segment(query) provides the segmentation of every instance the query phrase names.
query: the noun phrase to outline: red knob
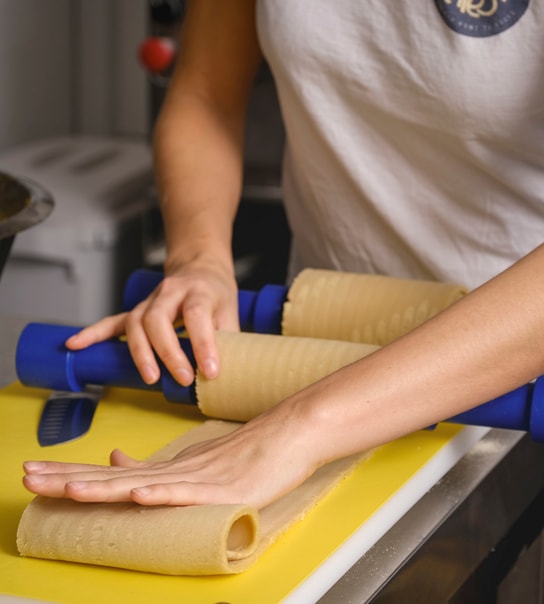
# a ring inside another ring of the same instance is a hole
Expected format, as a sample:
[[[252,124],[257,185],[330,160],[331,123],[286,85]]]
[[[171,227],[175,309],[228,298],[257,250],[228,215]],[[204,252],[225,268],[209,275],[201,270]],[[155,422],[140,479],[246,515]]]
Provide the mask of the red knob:
[[[172,63],[175,57],[176,47],[175,43],[172,39],[164,37],[150,37],[143,42],[140,46],[138,56],[141,64],[149,71],[155,73],[159,73],[165,71]]]

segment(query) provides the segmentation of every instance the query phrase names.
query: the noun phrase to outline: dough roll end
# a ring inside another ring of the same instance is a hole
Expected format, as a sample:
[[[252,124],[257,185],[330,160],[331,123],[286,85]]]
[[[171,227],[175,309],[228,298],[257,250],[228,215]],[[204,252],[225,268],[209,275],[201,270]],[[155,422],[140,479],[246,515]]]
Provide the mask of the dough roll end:
[[[20,521],[17,533],[17,547],[20,554],[26,556],[106,566],[171,575],[203,575],[237,573],[246,570],[254,561],[260,533],[258,514],[254,509],[243,505],[228,505],[173,507],[164,506],[148,507],[130,503],[98,504],[55,499],[38,496],[26,508]]]

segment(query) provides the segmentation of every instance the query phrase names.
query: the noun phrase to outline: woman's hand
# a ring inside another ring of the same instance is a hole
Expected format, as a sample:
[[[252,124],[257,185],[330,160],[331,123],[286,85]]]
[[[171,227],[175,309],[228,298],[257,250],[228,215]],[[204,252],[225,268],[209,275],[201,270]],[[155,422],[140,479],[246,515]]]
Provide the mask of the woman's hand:
[[[82,330],[67,340],[66,345],[73,350],[85,348],[97,342],[125,334],[132,357],[144,381],[149,384],[156,382],[160,376],[160,370],[155,356],[155,352],[173,377],[183,385],[189,385],[194,380],[194,369],[180,347],[174,324],[181,320],[188,333],[198,367],[209,380],[215,377],[219,370],[219,358],[214,334],[214,330],[239,331],[237,300],[237,287],[234,277],[230,273],[220,270],[214,266],[192,263],[169,273],[146,300],[137,305],[132,311],[107,317]]]
[[[230,503],[244,503],[261,508],[298,486],[315,470],[307,455],[311,448],[304,445],[302,438],[295,438],[297,422],[287,422],[281,407],[278,411],[264,414],[225,436],[191,446],[169,461],[158,463],[139,462],[116,450],[111,455],[111,466],[104,466],[51,462],[28,462],[24,464],[25,473],[24,484],[32,493],[60,498],[69,498],[84,502],[108,502],[133,501],[143,505],[184,505]]]

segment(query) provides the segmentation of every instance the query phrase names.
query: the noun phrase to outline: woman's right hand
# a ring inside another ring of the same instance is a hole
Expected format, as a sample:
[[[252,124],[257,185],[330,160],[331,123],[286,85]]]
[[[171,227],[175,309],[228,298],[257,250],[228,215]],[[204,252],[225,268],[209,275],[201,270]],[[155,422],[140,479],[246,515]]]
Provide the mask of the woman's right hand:
[[[190,385],[194,378],[194,369],[180,347],[175,325],[182,321],[190,340],[198,368],[206,378],[213,379],[219,372],[219,358],[214,334],[214,330],[239,331],[237,299],[237,285],[233,275],[213,265],[194,262],[175,270],[170,270],[154,291],[131,311],[107,317],[85,328],[66,341],[66,346],[72,350],[78,350],[110,338],[126,335],[130,353],[144,381],[149,384],[154,383],[161,377],[156,354],[177,382],[183,385]]]

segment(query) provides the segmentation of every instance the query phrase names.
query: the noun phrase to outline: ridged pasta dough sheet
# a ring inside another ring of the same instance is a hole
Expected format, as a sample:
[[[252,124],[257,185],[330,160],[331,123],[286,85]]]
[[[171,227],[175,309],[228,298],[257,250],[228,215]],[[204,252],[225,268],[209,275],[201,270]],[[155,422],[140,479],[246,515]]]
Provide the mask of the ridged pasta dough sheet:
[[[298,274],[288,292],[288,299],[283,308],[282,331],[283,335],[335,339],[379,345],[384,345],[404,334],[467,294],[467,289],[461,285],[431,281],[404,279],[378,275],[361,274],[315,269],[305,269]]]
[[[217,378],[208,381],[198,371],[196,382],[196,391],[199,407],[205,416],[234,421],[248,421],[294,393],[339,369],[377,350],[377,346],[351,342],[263,334],[218,332],[217,341],[221,362],[221,372]]]
[[[115,567],[148,572],[175,575],[211,575],[239,573],[249,568],[272,543],[294,523],[302,519],[364,456],[356,456],[335,462],[321,468],[302,485],[284,497],[260,511],[244,505],[220,505],[177,507],[160,506],[148,508],[129,503],[84,503],[38,496],[26,508],[20,521],[17,534],[17,545],[21,555],[56,560]],[[169,459],[179,451],[192,444],[229,433],[241,425],[234,422],[210,420],[177,439],[149,458],[156,461]]]

